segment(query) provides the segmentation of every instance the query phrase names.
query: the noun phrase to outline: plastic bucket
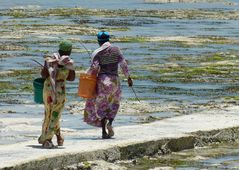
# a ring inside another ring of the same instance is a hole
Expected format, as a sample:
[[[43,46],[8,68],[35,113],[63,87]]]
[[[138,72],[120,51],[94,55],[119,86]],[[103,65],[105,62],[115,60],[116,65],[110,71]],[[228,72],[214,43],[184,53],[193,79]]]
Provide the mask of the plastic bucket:
[[[41,78],[37,78],[33,81],[34,93],[34,101],[37,103],[42,104],[43,102],[43,93],[44,83],[45,79]]]
[[[89,99],[90,98],[94,98],[96,95],[96,85],[97,77],[95,75],[91,75],[82,73],[80,75],[79,83],[78,94],[80,97]]]

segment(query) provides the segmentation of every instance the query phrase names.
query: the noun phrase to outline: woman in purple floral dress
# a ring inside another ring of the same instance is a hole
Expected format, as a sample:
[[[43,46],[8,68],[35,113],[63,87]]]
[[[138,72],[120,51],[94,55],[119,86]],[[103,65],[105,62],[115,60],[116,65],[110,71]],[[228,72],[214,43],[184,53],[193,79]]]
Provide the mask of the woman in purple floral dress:
[[[118,111],[120,105],[121,93],[120,82],[118,74],[118,66],[120,66],[122,71],[128,80],[128,85],[132,87],[133,83],[130,77],[127,64],[119,48],[110,44],[109,39],[110,37],[108,32],[104,32],[99,32],[97,36],[100,47],[93,52],[92,57],[92,63],[90,67],[87,72],[89,74],[93,74],[97,75],[97,93],[95,98],[91,99],[87,99],[85,107],[84,116],[84,121],[89,124],[95,126],[102,127],[102,138],[105,139],[111,138],[114,134],[112,123]],[[108,134],[106,128],[107,126]]]

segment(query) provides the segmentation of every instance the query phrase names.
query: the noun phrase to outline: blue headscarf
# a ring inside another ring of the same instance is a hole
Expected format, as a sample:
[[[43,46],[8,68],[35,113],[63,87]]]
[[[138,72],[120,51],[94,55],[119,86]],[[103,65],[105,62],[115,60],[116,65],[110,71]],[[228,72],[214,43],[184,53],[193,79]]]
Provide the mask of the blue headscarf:
[[[109,41],[110,36],[108,32],[104,31],[99,31],[101,32],[98,32],[97,36],[98,42],[102,43],[105,42]]]

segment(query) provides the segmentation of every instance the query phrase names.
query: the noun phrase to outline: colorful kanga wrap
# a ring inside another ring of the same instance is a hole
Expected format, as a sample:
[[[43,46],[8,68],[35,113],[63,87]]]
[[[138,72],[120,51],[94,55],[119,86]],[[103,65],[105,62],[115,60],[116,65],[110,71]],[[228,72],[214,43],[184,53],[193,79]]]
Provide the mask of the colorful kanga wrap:
[[[48,68],[49,76],[52,89],[51,98],[53,103],[56,103],[56,77],[58,73],[57,71],[59,67],[59,65],[63,66],[67,69],[69,70],[73,70],[74,68],[73,66],[74,62],[70,57],[65,55],[61,56],[60,57],[59,53],[55,53],[51,56],[47,56],[45,59],[47,68]]]
[[[65,67],[67,66],[63,66],[61,67],[57,67],[56,73],[54,79],[55,82],[54,91],[52,85],[52,80],[51,82],[52,77],[50,76],[46,79],[44,83],[43,95],[44,107],[45,105],[44,121],[42,127],[42,133],[39,139],[39,143],[43,143],[47,140],[51,140],[53,138],[54,134],[59,135],[60,133],[60,120],[66,99],[66,80],[68,76],[69,72],[69,68]],[[55,102],[53,102],[52,93],[54,93],[55,98]],[[72,62],[71,65],[73,64]],[[54,92],[55,89],[55,94]]]
[[[120,65],[122,71],[127,78],[129,76],[128,67],[126,62],[123,56],[118,47],[112,47],[107,41],[108,47],[106,48],[101,48],[102,50],[97,49],[98,53],[94,56],[91,66],[88,70],[87,74],[94,74],[98,75],[97,80],[97,93],[95,98],[91,99],[87,99],[85,106],[84,115],[84,121],[89,124],[95,126],[101,127],[101,119],[105,118],[110,119],[114,119],[118,111],[120,104],[121,94],[120,81],[118,75],[118,65]]]

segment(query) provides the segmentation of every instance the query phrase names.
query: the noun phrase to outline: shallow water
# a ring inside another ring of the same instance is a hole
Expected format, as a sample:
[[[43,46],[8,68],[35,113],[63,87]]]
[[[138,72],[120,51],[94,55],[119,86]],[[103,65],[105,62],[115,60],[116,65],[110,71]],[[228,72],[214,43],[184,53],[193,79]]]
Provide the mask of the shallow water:
[[[5,8],[18,8],[22,7],[35,8],[45,8],[66,7],[74,7],[76,6],[85,8],[112,9],[176,9],[180,9],[197,8],[201,9],[202,8],[231,9],[236,8],[238,9],[238,5],[234,6],[227,5],[226,7],[223,3],[185,3],[168,3],[164,4],[152,3],[154,4],[148,3],[144,3],[144,0],[126,0],[128,1],[114,0],[115,1],[107,0],[102,1],[100,0],[70,0],[66,2],[67,1],[53,0],[49,1],[45,0],[40,0],[36,1],[30,0],[25,0],[20,2],[17,0],[12,0],[10,1],[6,0],[2,0],[0,8],[4,9]],[[229,2],[239,2],[236,0],[232,0]]]
[[[28,80],[28,87],[31,80],[39,76],[40,68],[37,64],[31,61],[32,57],[42,63],[43,61],[42,57],[46,52],[53,53],[57,47],[57,43],[62,37],[67,38],[74,39],[74,47],[72,57],[75,61],[77,66],[81,67],[81,71],[89,66],[89,57],[87,52],[77,52],[84,49],[79,41],[90,40],[95,40],[95,36],[86,32],[80,33],[79,35],[65,30],[58,30],[63,25],[70,25],[72,30],[87,26],[93,29],[106,28],[104,29],[125,28],[128,30],[112,30],[112,37],[123,38],[128,36],[133,38],[142,37],[201,37],[210,37],[237,38],[239,23],[235,20],[209,19],[166,19],[157,17],[113,16],[97,16],[93,15],[85,16],[71,16],[56,16],[38,17],[16,18],[9,16],[1,16],[1,34],[0,43],[12,45],[16,46],[16,49],[3,50],[0,54],[8,54],[10,57],[1,58],[0,71],[19,70],[36,70],[36,74],[24,78],[15,76],[4,78],[3,82],[9,82],[13,84],[16,80],[19,84],[25,84]],[[193,45],[190,43],[180,42],[176,41],[162,41],[124,42],[118,41],[113,44],[120,46],[123,53],[129,62],[132,74],[136,76],[134,86],[138,96],[141,100],[156,101],[160,103],[175,101],[179,102],[183,101],[189,104],[204,104],[210,101],[220,101],[221,98],[235,95],[235,91],[225,90],[238,84],[238,79],[223,78],[212,76],[211,80],[215,79],[221,82],[194,82],[192,81],[184,82],[177,78],[170,79],[171,82],[157,81],[165,76],[159,72],[168,64],[178,64],[184,67],[199,67],[198,60],[202,56],[219,52],[238,51],[238,43],[203,43],[200,45]],[[209,8],[209,10],[224,10],[237,9],[238,5],[233,5],[229,6],[222,3],[186,3],[149,4],[139,0],[131,0],[126,2],[116,1],[95,1],[92,4],[87,1],[73,1],[66,2],[58,1],[22,1],[21,3],[14,1],[1,1],[1,8],[4,9],[16,7],[20,5],[24,7],[33,8],[39,6],[38,10],[43,10],[46,8],[55,8],[61,6],[67,7],[80,6],[90,8],[102,8],[105,6],[109,9],[127,9],[141,9],[142,6],[148,10],[153,9],[160,9],[166,7],[181,9],[186,8]],[[75,81],[67,85],[68,96],[69,100],[82,101],[76,95],[78,84],[78,78]],[[27,91],[29,96],[26,95],[20,99],[19,97],[15,97],[14,93],[23,94],[18,86],[16,90],[11,90],[11,99],[24,103],[24,100],[32,101],[32,91]],[[123,100],[131,99],[136,100],[132,90],[128,88],[125,81],[122,81]],[[89,42],[84,44],[91,53],[97,47],[96,43]],[[154,71],[151,70],[152,64],[156,64],[157,69]],[[5,93],[0,93],[1,99],[4,98]],[[168,115],[175,115],[171,113]]]
[[[72,57],[75,61],[77,66],[81,67],[81,71],[89,66],[89,57],[87,52],[77,52],[84,49],[79,41],[87,40],[91,41],[95,40],[95,34],[84,32],[79,34],[64,30],[58,30],[63,25],[70,25],[72,30],[87,26],[96,32],[101,28],[109,29],[122,28],[126,28],[126,30],[112,30],[112,37],[123,38],[128,36],[133,38],[144,37],[192,37],[196,38],[201,37],[208,37],[231,38],[238,39],[238,29],[239,23],[235,20],[209,19],[205,18],[197,19],[166,19],[157,17],[113,16],[97,16],[93,15],[85,16],[71,16],[56,16],[17,18],[10,16],[1,16],[0,20],[1,26],[0,28],[1,32],[0,42],[3,45],[16,46],[16,49],[3,50],[0,54],[8,54],[10,57],[1,58],[0,71],[19,70],[33,70],[40,71],[40,67],[35,63],[30,60],[33,58],[43,63],[42,57],[46,52],[53,53],[57,47],[56,43],[62,38],[67,38],[74,39],[74,47]],[[191,104],[204,104],[210,101],[220,101],[221,98],[235,95],[235,91],[231,91],[230,88],[238,84],[238,80],[219,76],[205,77],[211,80],[215,79],[220,82],[196,82],[192,81],[184,82],[177,78],[169,79],[173,82],[161,82],[160,78],[164,78],[164,74],[159,72],[168,64],[176,64],[186,67],[194,68],[199,67],[200,57],[219,52],[226,53],[230,51],[238,52],[238,43],[224,43],[220,42],[210,43],[203,43],[199,45],[194,45],[189,42],[169,41],[158,41],[128,42],[118,41],[114,43],[122,48],[123,53],[129,62],[132,74],[136,76],[135,80],[134,87],[138,95],[141,100],[156,101],[160,102],[175,101],[180,102],[185,101]],[[236,10],[239,5],[226,5],[222,3],[189,3],[145,4],[143,0],[117,1],[94,1],[94,3],[89,3],[89,1],[77,1],[72,0],[67,2],[59,1],[23,1],[20,3],[16,1],[1,1],[1,8],[6,9],[21,6],[29,8],[36,8],[33,6],[39,6],[38,10],[43,10],[47,8],[68,7],[80,6],[86,8],[127,9],[159,9],[170,7],[179,9],[190,8],[208,8],[208,10]],[[38,73],[25,78],[14,76],[5,78],[1,82],[11,82],[13,85],[16,80],[20,84],[25,84],[28,80],[28,87],[31,80],[41,75]],[[69,100],[82,100],[73,95],[77,92],[78,78],[74,82],[67,85]],[[32,91],[28,91],[29,96],[25,95],[22,99],[14,96],[14,93],[23,94],[18,86],[16,90],[11,90],[11,100],[18,99],[20,103],[27,99],[31,101],[32,97]],[[133,92],[126,86],[126,82],[122,81],[123,99],[135,99]],[[96,43],[89,42],[84,44],[91,53],[97,47]],[[158,69],[151,70],[152,64],[155,64]],[[5,93],[0,93],[1,99],[4,98]]]
[[[167,155],[152,157],[145,157],[140,159],[136,159],[134,165],[132,162],[124,163],[124,161],[121,162],[121,165],[123,165],[130,169],[134,170],[143,169],[141,170],[152,169],[160,169],[191,170],[197,170],[208,169],[212,170],[231,169],[238,169],[239,165],[238,160],[239,158],[238,141],[234,143],[225,143],[213,145],[210,145],[206,147],[199,148],[182,151],[174,153]]]

